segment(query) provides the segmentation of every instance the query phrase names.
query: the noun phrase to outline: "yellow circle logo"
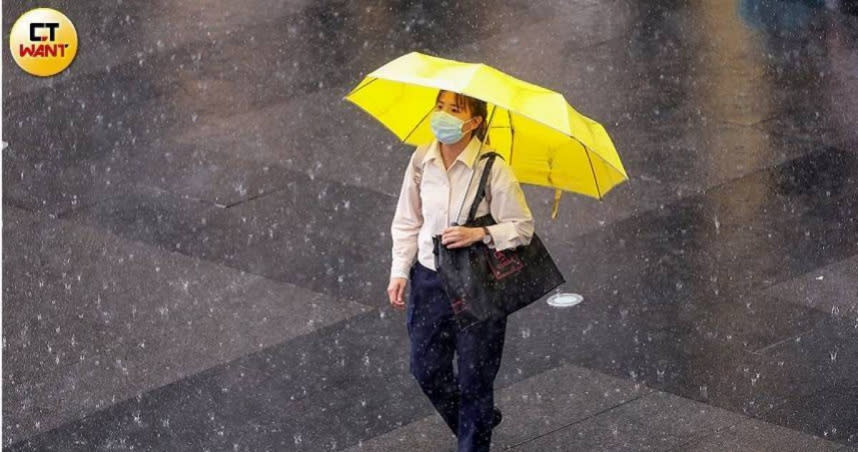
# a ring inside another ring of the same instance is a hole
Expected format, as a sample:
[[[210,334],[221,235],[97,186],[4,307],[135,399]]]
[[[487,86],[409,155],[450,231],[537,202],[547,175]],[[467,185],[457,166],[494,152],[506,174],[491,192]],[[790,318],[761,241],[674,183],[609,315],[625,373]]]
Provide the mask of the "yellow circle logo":
[[[72,62],[77,52],[78,42],[76,30],[68,17],[58,11],[48,8],[37,8],[24,13],[13,25],[10,35],[10,47],[14,60],[24,71],[37,76],[52,76],[66,69]]]

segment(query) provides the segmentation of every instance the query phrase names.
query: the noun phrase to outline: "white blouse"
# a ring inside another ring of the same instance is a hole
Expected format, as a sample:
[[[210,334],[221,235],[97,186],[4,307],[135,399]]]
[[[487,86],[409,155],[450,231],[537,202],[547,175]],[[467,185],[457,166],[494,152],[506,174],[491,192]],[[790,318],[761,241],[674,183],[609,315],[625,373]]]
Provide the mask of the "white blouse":
[[[491,151],[475,136],[447,170],[445,170],[438,139],[427,145],[419,146],[413,153],[406,169],[400,194],[391,227],[392,247],[391,277],[408,278],[415,256],[423,266],[435,271],[432,236],[439,234],[455,220],[467,188],[467,199],[461,209],[458,223],[464,223],[476,193],[482,171],[488,159],[477,159],[477,168],[469,187],[476,153],[484,154]],[[495,158],[487,185],[486,196],[478,207],[475,218],[490,212],[497,223],[487,227],[494,243],[489,247],[501,250],[529,244],[534,230],[533,218],[525,199],[524,194],[511,168],[502,158]]]

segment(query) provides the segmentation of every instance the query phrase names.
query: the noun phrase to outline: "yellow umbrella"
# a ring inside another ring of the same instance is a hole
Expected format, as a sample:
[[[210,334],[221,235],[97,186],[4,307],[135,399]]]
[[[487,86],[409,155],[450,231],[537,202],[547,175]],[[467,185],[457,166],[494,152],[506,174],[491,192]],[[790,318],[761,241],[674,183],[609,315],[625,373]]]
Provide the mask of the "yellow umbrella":
[[[484,64],[467,63],[411,52],[388,63],[367,75],[344,99],[352,102],[378,120],[404,142],[416,146],[431,142],[434,138],[430,126],[430,114],[434,110],[436,95],[440,89],[461,93],[485,101],[487,105],[489,146],[503,156],[520,182],[554,188],[555,196],[552,218],[556,217],[558,203],[563,190],[579,193],[600,199],[611,189],[628,178],[614,146],[603,126],[575,111],[561,94],[520,80]]]

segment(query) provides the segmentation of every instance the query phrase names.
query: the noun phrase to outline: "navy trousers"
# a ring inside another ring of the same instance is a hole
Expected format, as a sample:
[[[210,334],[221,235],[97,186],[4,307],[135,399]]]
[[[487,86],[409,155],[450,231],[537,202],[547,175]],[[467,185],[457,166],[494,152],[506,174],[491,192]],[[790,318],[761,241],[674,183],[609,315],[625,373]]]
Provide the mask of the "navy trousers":
[[[483,321],[460,333],[457,329],[449,299],[444,292],[438,273],[416,262],[410,271],[411,290],[407,305],[407,328],[411,343],[410,370],[424,392],[458,440],[458,452],[489,451],[491,439],[494,399],[493,384],[501,362],[506,326],[506,318]],[[454,352],[458,355],[455,374],[453,365]]]

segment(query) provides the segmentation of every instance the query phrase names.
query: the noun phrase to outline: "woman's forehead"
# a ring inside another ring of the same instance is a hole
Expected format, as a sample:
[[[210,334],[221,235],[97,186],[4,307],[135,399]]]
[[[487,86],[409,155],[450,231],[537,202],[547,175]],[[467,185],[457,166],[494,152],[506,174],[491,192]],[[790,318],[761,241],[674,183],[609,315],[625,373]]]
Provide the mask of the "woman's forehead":
[[[446,104],[457,105],[463,108],[468,108],[467,104],[462,96],[450,91],[445,91],[440,94],[439,101]]]

